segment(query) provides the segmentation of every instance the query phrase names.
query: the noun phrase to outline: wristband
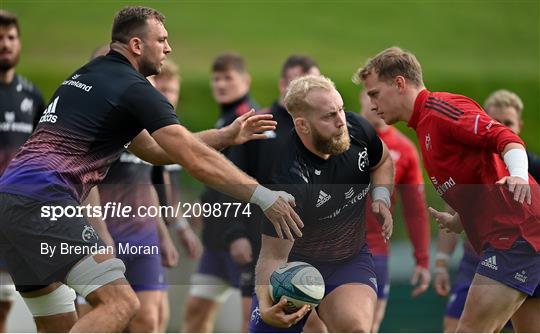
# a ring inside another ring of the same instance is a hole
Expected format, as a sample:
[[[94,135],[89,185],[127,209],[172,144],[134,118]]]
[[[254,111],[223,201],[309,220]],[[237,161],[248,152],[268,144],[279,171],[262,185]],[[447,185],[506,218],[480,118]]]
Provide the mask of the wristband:
[[[264,212],[270,207],[278,200],[279,196],[277,193],[261,185],[257,185],[257,186],[250,199],[249,202],[258,205]]]
[[[435,258],[436,261],[441,260],[448,262],[450,259],[450,255],[444,252],[437,252]]]
[[[384,202],[389,209],[391,205],[390,194],[389,190],[385,187],[381,186],[376,186],[372,191],[372,199],[373,201],[380,200]]]
[[[511,149],[505,153],[503,157],[504,161],[511,176],[515,177],[519,177],[528,182],[529,181],[528,172],[528,160],[527,155],[525,150],[519,149]]]
[[[433,273],[437,274],[438,273],[447,273],[448,271],[446,267],[437,267],[433,269]]]

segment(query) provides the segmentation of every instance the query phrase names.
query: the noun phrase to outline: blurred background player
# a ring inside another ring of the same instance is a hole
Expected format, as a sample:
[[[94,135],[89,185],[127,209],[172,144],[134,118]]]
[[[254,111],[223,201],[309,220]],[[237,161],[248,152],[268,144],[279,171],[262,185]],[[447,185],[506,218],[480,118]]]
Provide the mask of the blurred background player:
[[[356,114],[344,111],[342,98],[329,78],[318,75],[309,75],[293,80],[289,85],[283,102],[293,118],[295,128],[282,148],[282,156],[270,178],[276,186],[287,188],[296,198],[296,208],[306,224],[303,237],[292,241],[278,238],[268,223],[263,225],[261,249],[256,268],[256,294],[253,298],[252,311],[249,327],[249,332],[302,332],[309,308],[305,305],[294,313],[286,315],[284,308],[287,302],[285,298],[274,304],[269,295],[268,284],[271,273],[280,265],[287,262],[300,261],[310,263],[320,271],[324,279],[325,289],[323,298],[317,309],[320,318],[331,332],[370,332],[376,301],[377,284],[371,254],[365,242],[365,202],[371,189],[373,197],[372,209],[379,217],[383,226],[383,235],[388,241],[392,232],[392,220],[390,212],[390,196],[393,185],[393,165],[387,149],[368,122]]]
[[[282,104],[289,83],[296,78],[309,74],[320,75],[320,71],[316,62],[310,57],[303,55],[290,55],[283,64],[278,85],[280,96],[269,108],[261,110],[260,113],[270,113],[278,124],[276,130],[267,133],[268,139],[250,142],[230,148],[230,156],[237,166],[262,184],[272,183],[270,177],[274,166],[282,156],[282,147],[284,141],[289,139],[294,128],[293,119]],[[242,295],[243,323],[242,330],[246,333],[250,315],[252,298],[254,291],[255,262],[259,255],[261,239],[261,223],[265,219],[263,213],[255,207],[250,218],[244,217],[236,223],[230,224],[224,238],[232,245],[237,240],[245,245],[241,247],[231,248],[231,257],[244,268],[241,274],[240,286]],[[324,328],[313,312],[304,330],[309,331],[322,332]],[[245,238],[249,241],[249,245],[245,242]]]
[[[202,236],[204,250],[196,273],[191,276],[191,286],[184,316],[183,330],[187,332],[212,332],[218,308],[229,296],[233,288],[239,288],[242,271],[251,272],[250,268],[243,265],[252,262],[252,257],[246,249],[251,248],[250,242],[247,237],[238,238],[233,241],[225,239],[225,233],[233,223],[242,218],[229,215],[228,217],[203,217]],[[253,108],[258,110],[258,105],[254,102],[249,93],[251,81],[244,59],[240,55],[233,53],[224,53],[219,55],[214,59],[211,69],[212,73],[211,86],[214,99],[220,105],[220,115],[214,127],[219,128],[229,125],[238,117],[245,114]],[[201,201],[208,204],[238,202],[233,199],[209,188],[205,188]],[[231,160],[230,149],[226,149],[221,152]],[[237,253],[245,254],[244,258],[234,257],[230,255]]]
[[[395,207],[398,191],[403,209],[403,214],[410,240],[414,250],[415,265],[411,279],[411,284],[416,286],[412,292],[412,296],[416,297],[426,291],[430,284],[429,259],[430,234],[422,172],[420,166],[418,153],[413,142],[395,128],[386,124],[376,113],[372,108],[367,93],[363,89],[359,95],[362,115],[375,129],[378,135],[387,146],[394,163],[395,176],[394,177],[395,191],[392,197],[393,207]],[[378,286],[377,303],[371,332],[378,332],[385,313],[390,288],[389,271],[389,245],[381,235],[382,229],[376,217],[368,210],[366,214],[367,233],[366,241],[373,256]]]
[[[476,254],[469,241],[465,238],[463,242],[463,256],[460,262],[458,272],[453,285],[450,284],[450,277],[448,269],[448,263],[454,251],[458,241],[458,235],[454,233],[440,230],[437,243],[437,251],[434,275],[434,286],[437,293],[442,296],[447,296],[450,294],[444,319],[444,332],[455,332],[460,317],[463,311],[468,291],[475,274],[476,268],[480,262],[481,258]],[[522,114],[524,106],[522,101],[517,94],[506,90],[497,90],[490,95],[484,103],[484,109],[491,117],[509,128],[517,134],[519,134],[523,126]],[[537,182],[540,182],[540,161],[539,157],[528,150],[529,173],[534,177]]]
[[[423,163],[437,192],[456,213],[452,215],[429,208],[430,212],[441,228],[458,233],[464,230],[476,252],[482,257],[469,290],[463,312],[456,331],[473,331],[490,332],[499,331],[511,317],[515,331],[539,331],[540,284],[540,189],[528,172],[528,161],[523,141],[511,130],[489,117],[475,101],[462,95],[443,92],[430,92],[424,87],[421,65],[413,54],[395,46],[382,51],[368,61],[356,74],[358,81],[364,84],[374,109],[387,124],[404,121],[415,130],[421,144]]]
[[[15,69],[19,61],[21,49],[20,29],[17,17],[8,11],[0,10],[0,177],[16,153],[28,138],[33,130],[35,120],[45,108],[43,98],[38,89],[27,79],[16,73]],[[14,295],[16,291],[10,276],[5,269],[4,260],[0,257],[0,331],[5,333],[7,316],[12,304]]]
[[[155,185],[162,205],[171,205],[176,208],[181,199],[180,192],[180,173],[183,168],[179,165],[166,165],[164,166],[154,166],[153,171],[153,182]],[[151,77],[154,85],[158,91],[162,93],[173,106],[176,109],[178,105],[180,94],[180,79],[178,67],[172,60],[168,59],[164,63],[162,70],[159,74]],[[180,217],[162,217],[168,226],[172,226],[180,243],[185,250],[187,255],[191,259],[195,259],[199,258],[202,252],[202,245],[199,237],[195,234],[187,220],[180,213]],[[168,294],[167,290],[163,290],[163,294],[162,302],[159,313],[159,332],[166,332],[170,315],[170,310]],[[162,248],[162,262],[165,267],[170,268],[176,264],[174,248],[166,249]],[[173,245],[168,242],[167,245]]]

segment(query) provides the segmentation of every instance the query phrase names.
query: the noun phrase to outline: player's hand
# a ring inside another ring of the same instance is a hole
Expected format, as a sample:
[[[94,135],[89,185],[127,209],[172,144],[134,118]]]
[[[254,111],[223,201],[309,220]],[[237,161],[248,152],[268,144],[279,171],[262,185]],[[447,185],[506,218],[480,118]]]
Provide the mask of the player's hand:
[[[200,257],[202,253],[203,247],[199,237],[193,232],[192,228],[188,226],[181,229],[177,229],[177,235],[178,239],[182,245],[187,254],[190,259],[196,259]]]
[[[254,139],[265,139],[268,137],[262,132],[273,130],[276,128],[277,122],[272,120],[273,116],[272,114],[265,114],[255,115],[255,110],[251,109],[250,111],[239,117],[232,123],[223,129],[228,132],[231,139],[232,145],[238,145]]]
[[[377,200],[372,202],[372,211],[375,215],[381,224],[382,230],[382,235],[385,241],[388,242],[392,234],[393,230],[393,219],[391,213],[389,209],[383,201]]]
[[[170,237],[165,237],[160,242],[160,251],[161,255],[162,265],[166,267],[175,267],[178,263],[179,255],[177,250],[175,246]]]
[[[513,199],[518,202],[522,204],[525,200],[530,205],[532,201],[531,196],[531,189],[529,183],[521,177],[513,176],[505,176],[495,183],[501,185],[508,185],[508,190],[515,195],[514,196]]]
[[[268,325],[279,328],[288,328],[294,325],[298,322],[308,313],[310,309],[310,305],[305,305],[297,311],[291,314],[286,314],[285,309],[287,302],[286,298],[282,297],[280,301],[274,305],[268,308],[260,308],[261,316],[262,320]]]
[[[448,268],[445,266],[437,266],[434,272],[434,288],[437,294],[444,297],[449,295],[451,285],[450,282],[450,277],[448,272]]]
[[[448,232],[452,232],[458,234],[460,234],[463,230],[463,229],[459,215],[457,213],[453,215],[447,212],[440,212],[436,210],[429,206],[428,210],[431,215],[437,222],[440,228]]]
[[[412,277],[410,281],[411,285],[415,286],[411,294],[412,297],[416,297],[420,295],[425,292],[428,288],[431,280],[431,275],[428,269],[420,266],[415,266]]]
[[[243,237],[235,240],[231,243],[230,248],[230,253],[233,260],[237,263],[242,265],[250,263],[253,261],[252,252],[252,247],[250,242],[248,238]]]
[[[264,213],[273,225],[279,238],[283,239],[284,233],[288,240],[294,241],[294,238],[291,229],[297,237],[301,237],[302,233],[300,230],[304,225],[301,219],[292,207],[296,206],[295,201],[293,196],[283,191],[276,192],[279,196],[272,206],[269,207]]]

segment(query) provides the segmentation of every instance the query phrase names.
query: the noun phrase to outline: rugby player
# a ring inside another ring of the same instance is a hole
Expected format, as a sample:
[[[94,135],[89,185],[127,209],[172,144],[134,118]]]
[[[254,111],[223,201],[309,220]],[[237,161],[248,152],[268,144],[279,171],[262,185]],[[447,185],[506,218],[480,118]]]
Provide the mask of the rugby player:
[[[394,183],[396,192],[392,196],[393,208],[396,202],[398,191],[402,203],[404,218],[409,236],[414,250],[415,265],[411,278],[411,285],[416,286],[412,292],[412,296],[416,297],[426,291],[430,284],[429,257],[430,233],[422,174],[417,150],[413,142],[394,127],[386,124],[375,112],[371,107],[369,99],[364,89],[359,94],[362,115],[374,127],[378,135],[388,147],[392,159],[394,163],[395,175]],[[390,289],[389,270],[389,245],[381,235],[381,227],[373,213],[367,212],[366,217],[367,232],[366,241],[373,256],[378,288],[377,303],[371,332],[377,332],[384,317]]]
[[[208,130],[194,136],[179,124],[172,106],[145,78],[158,73],[170,50],[163,15],[148,7],[125,7],[115,17],[112,32],[111,52],[104,57],[99,57],[72,73],[55,92],[36,129],[9,165],[0,180],[0,215],[6,219],[1,220],[0,249],[5,256],[8,270],[38,325],[38,329],[62,331],[69,327],[75,313],[73,292],[66,286],[71,286],[95,308],[72,326],[71,331],[122,331],[141,306],[125,278],[123,262],[107,252],[88,252],[91,244],[106,248],[84,218],[71,215],[94,185],[102,181],[111,163],[117,160],[127,146],[133,154],[153,164],[180,164],[196,178],[238,199],[255,203],[263,208],[281,236],[300,235],[301,221],[289,204],[294,199],[286,193],[268,190],[240,171],[220,154],[208,146],[219,149],[248,140],[266,137],[255,133],[273,128],[267,118],[253,117],[248,113],[223,130]],[[51,209],[60,210],[60,216],[51,216]]]
[[[35,117],[44,109],[44,103],[42,95],[34,84],[16,72],[16,67],[19,61],[21,48],[20,31],[17,17],[13,14],[0,9],[0,175],[2,175],[5,169],[18,150],[31,134]],[[0,262],[0,332],[6,332],[6,320],[13,301],[15,290],[12,280],[7,271],[3,258]]]
[[[442,296],[447,296],[450,294],[443,323],[445,332],[455,332],[460,317],[463,311],[467,294],[472,281],[474,277],[475,271],[481,260],[479,256],[475,253],[469,241],[466,238],[463,243],[463,256],[460,262],[458,272],[454,283],[451,287],[448,269],[448,263],[458,241],[458,234],[440,230],[437,243],[437,251],[434,276],[434,287],[437,293]],[[499,90],[494,92],[488,97],[484,103],[484,109],[491,117],[507,127],[518,135],[523,127],[522,115],[523,109],[523,103],[517,94],[506,90]],[[534,153],[527,151],[529,167],[529,172],[537,182],[540,182],[540,159]]]
[[[309,75],[293,80],[289,85],[283,102],[293,119],[295,130],[282,148],[282,155],[271,178],[278,187],[284,187],[296,197],[297,209],[305,224],[303,236],[294,241],[280,239],[270,229],[271,223],[264,223],[261,248],[256,270],[256,294],[253,300],[253,309],[249,327],[249,332],[301,332],[309,308],[305,305],[293,314],[286,314],[284,308],[287,302],[285,297],[273,305],[269,294],[268,285],[270,275],[279,265],[289,261],[302,261],[310,263],[322,273],[325,282],[325,295],[317,309],[318,314],[330,332],[369,332],[372,326],[377,294],[377,283],[372,258],[365,242],[365,202],[371,188],[373,198],[372,209],[381,219],[383,236],[388,240],[392,232],[392,218],[389,210],[393,181],[393,165],[387,149],[368,122],[356,114],[344,111],[342,98],[328,78],[316,75]]]
[[[280,78],[278,85],[280,96],[271,106],[260,111],[260,113],[273,115],[273,119],[278,122],[278,126],[275,130],[268,133],[268,139],[248,142],[243,145],[238,145],[230,148],[230,156],[237,166],[263,184],[269,184],[273,167],[282,155],[281,147],[289,138],[294,128],[293,119],[284,106],[283,101],[287,87],[291,81],[299,77],[310,74],[315,75],[320,75],[320,71],[316,62],[310,57],[303,55],[291,55],[285,61],[282,66]],[[240,283],[242,296],[243,324],[242,328],[243,332],[247,332],[255,281],[255,263],[259,255],[261,240],[261,223],[264,218],[263,214],[259,209],[254,209],[251,216],[229,225],[228,229],[225,233],[225,237],[231,244],[236,240],[240,241],[244,238],[249,239],[249,244],[245,243],[245,247],[236,250],[232,255],[236,262],[243,264]],[[315,313],[311,313],[303,331],[324,332],[324,324],[317,320]]]
[[[458,233],[464,230],[476,253],[481,254],[481,260],[468,293],[463,313],[457,327],[457,332],[498,332],[510,318],[516,331],[540,331],[539,300],[538,286],[540,279],[540,206],[538,185],[528,173],[528,161],[522,140],[512,131],[500,123],[490,118],[476,102],[462,95],[427,91],[423,83],[421,66],[414,55],[397,47],[393,47],[383,51],[368,61],[356,74],[357,82],[363,82],[375,110],[388,125],[402,120],[415,130],[420,143],[424,166],[435,188],[449,206],[457,212],[453,215],[429,208],[430,213],[435,217],[441,228]]]
[[[229,216],[213,216],[203,218],[202,231],[202,238],[204,249],[197,271],[191,278],[191,286],[184,316],[183,330],[187,332],[212,332],[214,327],[215,319],[219,307],[229,296],[234,288],[239,288],[241,279],[249,269],[248,265],[251,261],[251,246],[249,240],[243,236],[233,240],[224,237],[230,225],[241,219],[241,214]],[[219,128],[231,124],[236,118],[245,114],[250,110],[260,108],[249,94],[251,79],[244,60],[238,53],[224,53],[217,56],[212,63],[211,69],[212,75],[211,86],[214,99],[220,106],[220,115],[214,127]],[[212,205],[235,202],[233,199],[207,187],[200,199],[204,205]],[[231,158],[231,147],[221,152],[235,164],[236,160]]]

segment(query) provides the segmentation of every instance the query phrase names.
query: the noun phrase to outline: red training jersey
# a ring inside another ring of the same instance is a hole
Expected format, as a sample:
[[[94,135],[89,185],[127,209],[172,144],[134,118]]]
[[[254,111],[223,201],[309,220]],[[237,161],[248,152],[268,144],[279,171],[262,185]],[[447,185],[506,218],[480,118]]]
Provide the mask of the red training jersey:
[[[416,98],[414,110],[408,125],[416,131],[421,148],[424,165],[437,192],[460,216],[464,229],[477,254],[488,245],[498,249],[509,249],[519,236],[528,241],[536,250],[540,252],[540,190],[533,177],[529,177],[533,199],[531,205],[517,203],[506,186],[494,185],[498,180],[509,175],[501,156],[506,145],[512,143],[525,144],[518,136],[505,126],[490,118],[482,108],[473,100],[461,95],[422,90]]]
[[[394,163],[395,171],[395,190],[392,196],[392,208],[396,202],[398,192],[402,203],[405,222],[410,239],[414,249],[414,256],[417,265],[429,269],[429,256],[430,234],[426,206],[423,177],[420,169],[418,152],[413,142],[395,128],[390,126],[384,131],[377,131],[379,136],[387,146]],[[367,230],[366,241],[373,255],[388,255],[390,246],[384,240],[380,223],[370,209],[366,209]],[[368,207],[372,204],[370,200]]]

